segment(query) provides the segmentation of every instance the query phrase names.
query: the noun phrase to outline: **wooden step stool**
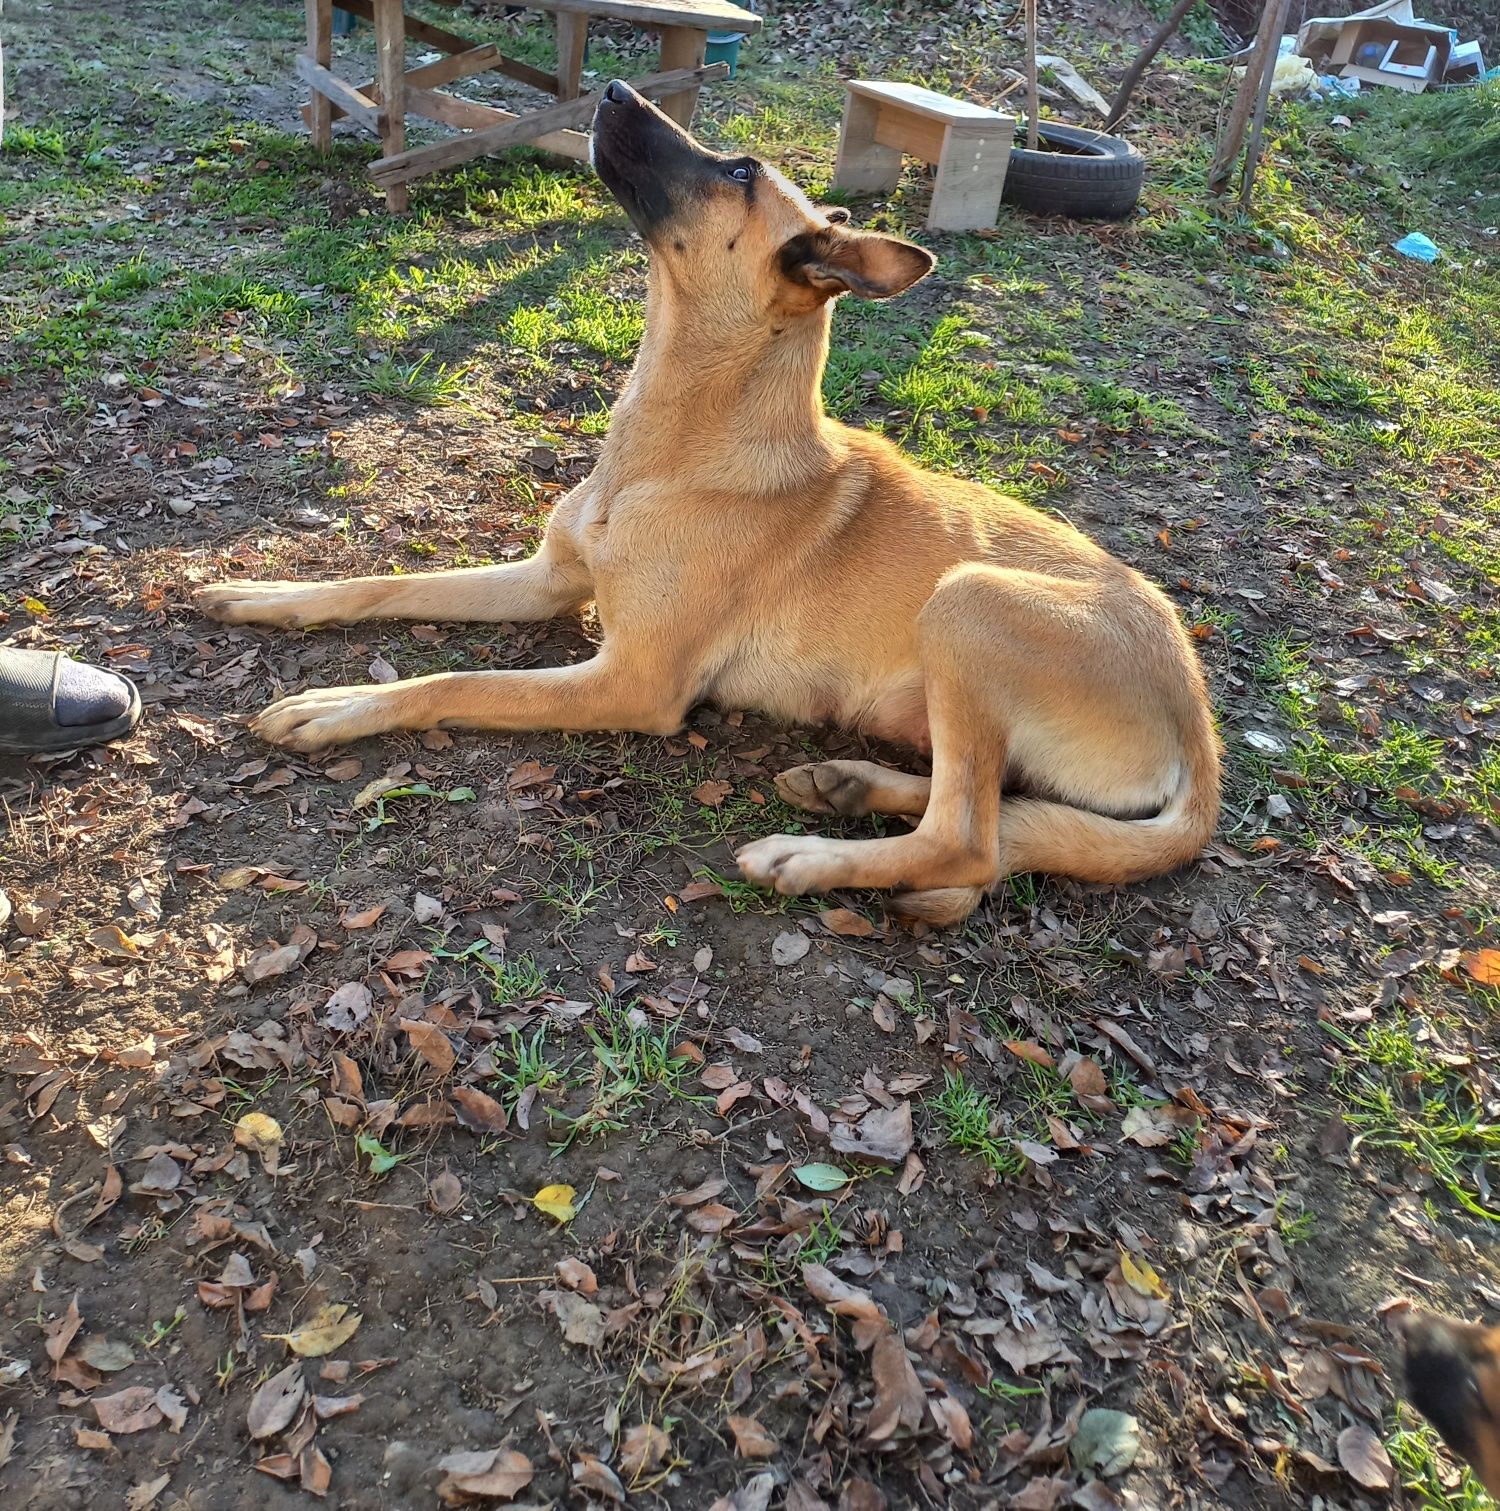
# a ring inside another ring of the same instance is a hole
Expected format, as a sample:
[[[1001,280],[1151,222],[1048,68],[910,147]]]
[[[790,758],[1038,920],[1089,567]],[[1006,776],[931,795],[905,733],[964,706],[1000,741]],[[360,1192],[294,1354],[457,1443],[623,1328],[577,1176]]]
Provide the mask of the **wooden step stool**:
[[[929,231],[962,231],[993,227],[997,219],[1015,127],[1015,118],[913,85],[891,82],[849,81],[832,187],[858,192],[889,191],[899,182],[903,153],[936,165],[937,173],[926,224]]]

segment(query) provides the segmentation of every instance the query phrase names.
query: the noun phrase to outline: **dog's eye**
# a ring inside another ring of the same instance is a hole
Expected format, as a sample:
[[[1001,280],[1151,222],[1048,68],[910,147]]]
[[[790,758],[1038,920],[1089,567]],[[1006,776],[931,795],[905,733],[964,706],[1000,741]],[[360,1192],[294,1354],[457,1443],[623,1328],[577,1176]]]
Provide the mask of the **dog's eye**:
[[[752,176],[752,171],[747,165],[736,165],[728,170],[731,178],[742,183],[748,183]]]

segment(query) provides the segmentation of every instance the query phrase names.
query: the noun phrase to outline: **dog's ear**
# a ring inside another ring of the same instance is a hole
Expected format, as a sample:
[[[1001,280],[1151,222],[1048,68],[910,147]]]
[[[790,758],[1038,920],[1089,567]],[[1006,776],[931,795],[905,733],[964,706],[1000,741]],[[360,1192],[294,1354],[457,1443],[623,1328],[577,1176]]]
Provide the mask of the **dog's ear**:
[[[829,297],[848,292],[864,298],[885,299],[899,294],[932,271],[936,258],[925,249],[890,235],[845,229],[842,225],[833,225],[794,236],[780,251],[783,275]]]

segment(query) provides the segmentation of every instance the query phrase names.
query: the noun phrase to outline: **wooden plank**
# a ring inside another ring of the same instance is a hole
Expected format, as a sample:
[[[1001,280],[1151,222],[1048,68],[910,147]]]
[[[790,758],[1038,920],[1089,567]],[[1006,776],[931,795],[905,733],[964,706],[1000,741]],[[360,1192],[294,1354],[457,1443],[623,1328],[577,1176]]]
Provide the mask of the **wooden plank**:
[[[315,101],[319,98],[337,103],[340,115],[348,116],[379,135],[382,130],[382,113],[381,106],[324,67],[312,61],[308,56],[300,54],[294,58],[295,72],[313,88]]]
[[[554,17],[557,42],[557,95],[560,100],[577,99],[581,93],[581,75],[587,39],[588,16],[571,12],[559,12]]]
[[[891,82],[854,80],[847,83],[847,89],[852,93],[914,112],[945,124],[985,120],[994,121],[1007,118],[999,113],[965,100],[948,97],[915,85]]]
[[[998,217],[1014,134],[1013,123],[1005,122],[981,133],[961,132],[950,126],[938,164],[926,225],[930,231],[967,231],[993,228]]]
[[[662,72],[695,68],[703,64],[706,51],[706,32],[688,27],[665,27],[661,30],[660,65]],[[662,96],[658,103],[663,112],[685,128],[691,127],[699,91],[695,88]]]
[[[405,75],[405,39],[403,0],[374,0],[377,59],[377,75],[382,101],[381,115],[383,154],[387,159],[404,153],[406,141]],[[404,213],[408,207],[408,191],[404,181],[394,181],[386,186],[387,208],[393,213]]]
[[[565,128],[585,125],[591,120],[602,95],[595,94],[572,101],[560,102],[509,122],[464,136],[377,160],[368,170],[373,180],[381,186],[430,173],[517,145],[538,142],[545,134]],[[694,69],[654,75],[631,83],[638,93],[657,97],[693,85],[728,76],[728,65],[717,62]]]
[[[463,130],[480,130],[523,119],[512,112],[431,90],[407,87],[407,113],[439,121]],[[552,131],[528,144],[580,161],[588,161],[590,154],[590,138],[586,133],[570,130]]]
[[[755,34],[763,25],[761,16],[725,0],[525,0],[527,8],[555,12],[575,12],[589,16],[623,20],[642,28],[674,27]]]
[[[873,136],[877,144],[898,150],[925,163],[937,163],[941,156],[948,128],[939,122],[903,109],[885,106],[878,109]]]
[[[307,60],[324,69],[330,68],[332,59],[332,0],[306,0]],[[313,146],[320,151],[330,151],[333,113],[328,100],[316,91],[305,111]]]

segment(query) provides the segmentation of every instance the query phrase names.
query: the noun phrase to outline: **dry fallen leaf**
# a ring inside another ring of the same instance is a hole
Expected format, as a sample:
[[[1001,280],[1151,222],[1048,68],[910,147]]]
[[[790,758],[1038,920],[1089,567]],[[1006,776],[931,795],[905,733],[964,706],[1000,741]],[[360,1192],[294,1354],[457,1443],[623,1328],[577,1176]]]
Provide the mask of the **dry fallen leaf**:
[[[1471,978],[1482,984],[1494,987],[1500,987],[1500,948],[1484,948],[1465,958],[1464,967]]]
[[[94,1397],[91,1402],[100,1426],[109,1432],[120,1435],[133,1433],[159,1426],[165,1418],[157,1400],[157,1391],[149,1386],[133,1386],[106,1397]]]
[[[883,1442],[902,1428],[914,1431],[922,1425],[926,1401],[925,1394],[912,1366],[902,1339],[894,1330],[886,1329],[875,1341],[872,1356],[872,1370],[875,1382],[875,1399],[868,1418],[866,1436],[870,1442]]]
[[[1343,1430],[1337,1438],[1337,1454],[1339,1463],[1358,1484],[1369,1490],[1389,1490],[1394,1482],[1394,1469],[1385,1446],[1374,1432],[1362,1425],[1354,1425]]]
[[[319,1357],[333,1352],[350,1339],[362,1321],[361,1313],[351,1313],[347,1304],[329,1304],[320,1307],[310,1322],[288,1334],[264,1334],[268,1341],[284,1341],[292,1351],[302,1357]]]
[[[456,1210],[463,1201],[464,1193],[462,1182],[446,1168],[429,1182],[428,1193],[429,1202],[435,1212],[441,1215],[446,1215]]]
[[[736,1454],[741,1458],[752,1459],[772,1458],[779,1450],[779,1444],[759,1421],[752,1417],[732,1415],[726,1419],[726,1425],[734,1437]]]
[[[247,1424],[251,1437],[258,1440],[269,1438],[289,1426],[301,1408],[307,1393],[301,1365],[294,1361],[260,1386],[252,1397],[248,1411]]]
[[[412,1048],[434,1069],[442,1076],[451,1071],[456,1062],[457,1056],[446,1034],[434,1024],[419,1020],[399,1019],[399,1026],[407,1035]]]
[[[559,1261],[556,1266],[556,1272],[559,1279],[567,1288],[585,1295],[594,1295],[598,1288],[597,1278],[592,1268],[581,1260],[570,1256]]]
[[[830,1131],[830,1144],[836,1151],[847,1155],[884,1163],[900,1163],[913,1148],[914,1138],[910,1102],[902,1101],[893,1108],[874,1108],[863,1116],[855,1131],[842,1124],[835,1125]]]
[[[460,1124],[471,1131],[486,1134],[501,1134],[507,1132],[508,1120],[501,1103],[475,1087],[460,1086],[450,1090],[449,1095]]]
[[[605,1335],[604,1314],[598,1306],[572,1291],[557,1291],[549,1294],[567,1342],[595,1349],[602,1344]]]
[[[370,989],[362,983],[350,982],[342,985],[333,992],[326,1003],[319,1021],[324,1025],[338,1032],[353,1032],[368,1018],[373,1007],[373,995]]]
[[[436,1467],[444,1473],[436,1492],[446,1505],[461,1505],[471,1498],[512,1499],[529,1485],[534,1475],[532,1464],[524,1454],[508,1447],[494,1449],[451,1453],[440,1459]]]
[[[132,1487],[126,1498],[126,1511],[147,1511],[154,1505],[161,1494],[169,1486],[171,1475],[168,1471],[150,1480],[142,1482]]]
[[[867,918],[846,908],[833,908],[822,911],[819,915],[819,920],[828,931],[840,937],[863,938],[872,936],[875,932],[875,927]]]
[[[44,1327],[45,1350],[49,1359],[56,1363],[63,1358],[82,1324],[82,1320],[78,1305],[78,1295],[76,1291],[64,1315]]]
[[[653,1423],[643,1423],[633,1426],[621,1440],[619,1459],[620,1469],[627,1483],[633,1484],[644,1476],[654,1472],[664,1463],[670,1450],[670,1438],[664,1430]]]

